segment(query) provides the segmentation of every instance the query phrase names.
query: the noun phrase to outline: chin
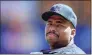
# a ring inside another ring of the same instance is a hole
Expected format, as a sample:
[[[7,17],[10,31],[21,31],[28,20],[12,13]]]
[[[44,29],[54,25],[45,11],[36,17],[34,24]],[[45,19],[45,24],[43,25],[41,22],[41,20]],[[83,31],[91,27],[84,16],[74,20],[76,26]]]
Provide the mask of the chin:
[[[53,45],[58,42],[54,40],[48,40],[48,43],[51,45]]]

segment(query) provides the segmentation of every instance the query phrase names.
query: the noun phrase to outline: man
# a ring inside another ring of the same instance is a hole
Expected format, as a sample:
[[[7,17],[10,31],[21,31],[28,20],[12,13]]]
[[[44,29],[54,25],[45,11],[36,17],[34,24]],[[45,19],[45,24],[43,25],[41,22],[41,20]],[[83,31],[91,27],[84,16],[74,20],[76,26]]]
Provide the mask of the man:
[[[50,10],[51,11],[48,11],[42,14],[42,19],[47,22],[46,25],[45,30],[45,34],[46,36],[45,37],[50,46],[50,50],[42,51],[48,53],[46,52],[50,51],[49,54],[53,53],[54,54],[85,54],[85,52],[83,51],[78,47],[74,44],[74,37],[76,34],[76,28],[77,22],[77,18],[71,7],[68,6],[64,4],[56,4],[52,6]]]

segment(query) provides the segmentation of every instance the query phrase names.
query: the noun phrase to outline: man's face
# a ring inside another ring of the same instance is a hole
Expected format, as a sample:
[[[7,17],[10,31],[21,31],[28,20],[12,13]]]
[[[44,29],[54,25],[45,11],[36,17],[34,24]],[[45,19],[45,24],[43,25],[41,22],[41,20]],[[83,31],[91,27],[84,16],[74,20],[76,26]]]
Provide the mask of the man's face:
[[[50,17],[49,18],[46,25],[45,30],[46,38],[49,43],[51,46],[59,44],[62,46],[63,46],[67,45],[70,41],[71,37],[75,36],[74,35],[74,33],[72,33],[72,29],[71,26],[72,24],[68,21],[63,18],[63,17],[56,15],[54,15]]]

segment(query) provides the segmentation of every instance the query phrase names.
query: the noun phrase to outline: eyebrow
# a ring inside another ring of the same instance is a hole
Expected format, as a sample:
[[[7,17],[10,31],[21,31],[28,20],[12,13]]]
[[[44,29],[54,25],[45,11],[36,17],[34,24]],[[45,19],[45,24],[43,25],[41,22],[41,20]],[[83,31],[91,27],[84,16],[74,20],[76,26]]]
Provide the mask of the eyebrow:
[[[56,23],[62,23],[62,21],[58,21],[60,20],[56,21]]]

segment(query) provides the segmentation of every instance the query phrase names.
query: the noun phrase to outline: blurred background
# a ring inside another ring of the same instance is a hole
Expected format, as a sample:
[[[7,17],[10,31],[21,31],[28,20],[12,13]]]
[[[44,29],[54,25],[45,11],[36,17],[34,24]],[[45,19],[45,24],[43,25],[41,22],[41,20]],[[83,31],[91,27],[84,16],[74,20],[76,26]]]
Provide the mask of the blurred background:
[[[78,46],[84,51],[88,54],[92,53],[91,52],[91,9],[90,11],[91,7],[91,2],[89,1],[1,1],[1,34],[0,38],[1,40],[0,47],[1,45],[0,52],[2,54],[30,54],[30,52],[37,52],[44,49],[45,51],[45,49],[49,49],[49,46],[45,39],[44,28],[45,30],[45,23],[41,18],[41,14],[46,11],[48,11],[51,7],[53,5],[57,3],[62,3],[70,6],[71,7],[72,7],[76,14],[78,18],[78,24],[76,30],[77,28],[77,32],[75,38],[75,44]]]

